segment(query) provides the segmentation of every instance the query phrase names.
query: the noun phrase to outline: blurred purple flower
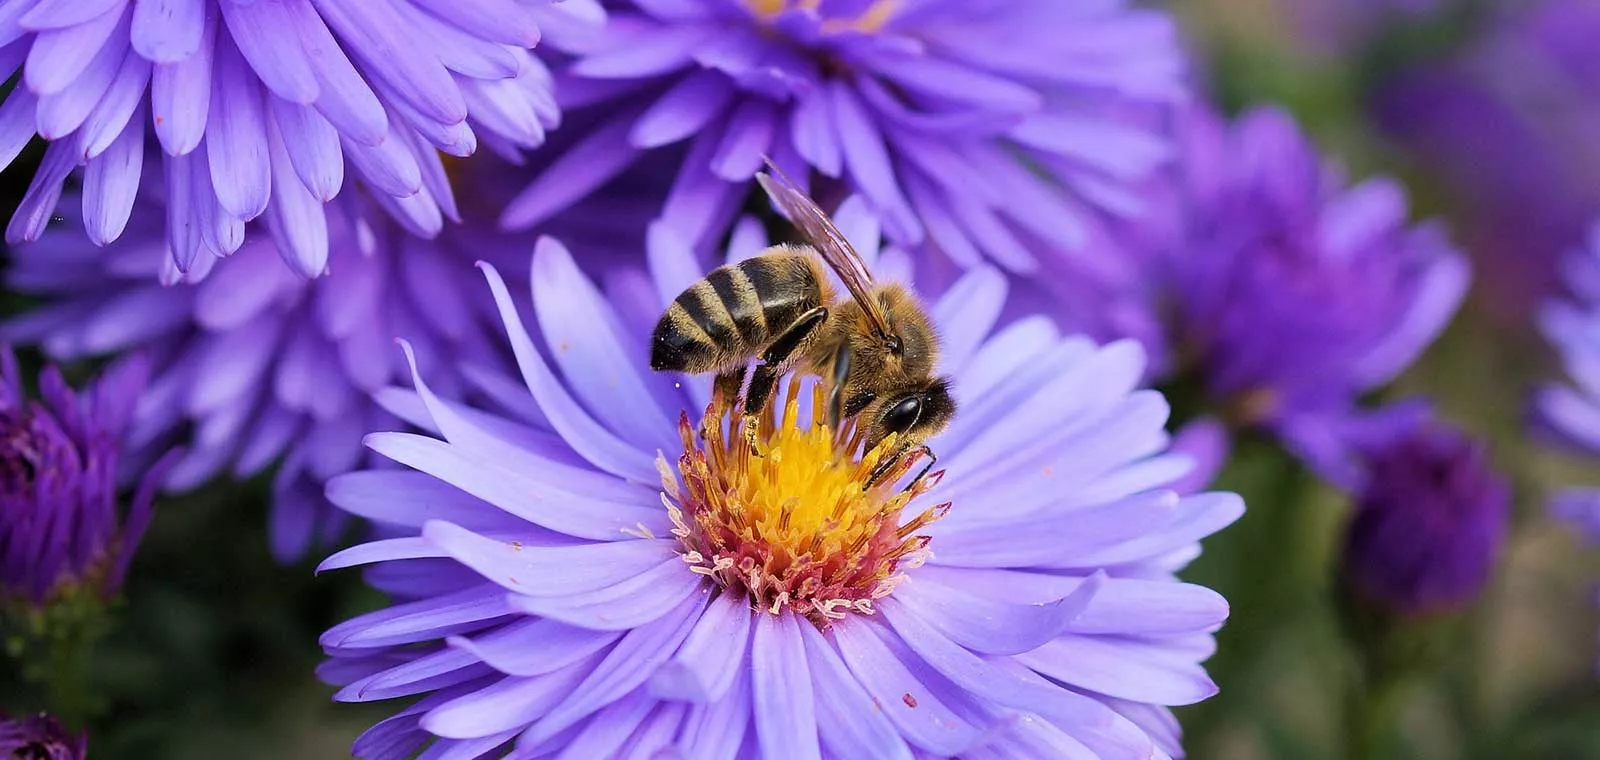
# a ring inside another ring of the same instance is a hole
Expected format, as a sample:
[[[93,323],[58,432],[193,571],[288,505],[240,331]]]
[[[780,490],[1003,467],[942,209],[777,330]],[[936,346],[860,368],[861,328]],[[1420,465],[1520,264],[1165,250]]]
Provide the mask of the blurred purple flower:
[[[1448,59],[1423,64],[1387,76],[1373,98],[1377,121],[1387,133],[1439,179],[1438,187],[1454,205],[1466,248],[1477,260],[1487,305],[1502,316],[1524,320],[1541,299],[1557,291],[1558,256],[1580,240],[1590,220],[1600,214],[1600,70],[1592,43],[1600,34],[1600,6],[1586,0],[1541,0],[1531,3],[1485,4],[1489,11],[1477,26],[1482,38]]]
[[[1169,350],[1168,372],[1197,378],[1209,395],[1211,407],[1237,425],[1270,428],[1315,468],[1328,477],[1346,454],[1341,434],[1361,395],[1384,385],[1412,363],[1450,321],[1469,283],[1467,265],[1434,223],[1408,227],[1406,199],[1401,185],[1385,177],[1348,184],[1342,173],[1327,164],[1289,116],[1274,109],[1255,109],[1229,125],[1196,108],[1179,125],[1182,154],[1164,194],[1166,210],[1131,235],[1128,246],[1147,274],[1132,286],[1167,331],[1153,348]]]
[[[574,59],[557,73],[562,110],[591,124],[586,138],[533,181],[501,218],[506,227],[525,230],[556,214],[644,155],[674,144],[683,166],[662,214],[696,245],[711,243],[744,201],[765,153],[803,184],[816,172],[841,181],[842,187],[822,188],[827,201],[849,193],[863,196],[895,244],[935,248],[967,267],[989,259],[1015,271],[1032,272],[1047,255],[1071,258],[1085,245],[1091,209],[1131,215],[1142,207],[1133,185],[1169,155],[1165,143],[1132,115],[1182,98],[1182,60],[1172,20],[1164,12],[1131,8],[1121,0],[1086,4],[1036,0],[926,0],[914,3],[860,0],[714,0],[703,2],[607,1],[610,17],[602,35],[575,48]]]
[[[139,483],[138,492],[125,509],[119,505],[117,482],[123,440],[148,375],[148,364],[141,356],[125,359],[112,366],[81,395],[68,386],[55,366],[47,366],[39,376],[39,401],[28,400],[14,355],[8,346],[0,350],[0,602],[16,602],[37,609],[75,591],[103,601],[118,592],[134,553],[152,515],[154,493],[167,461],[132,475]],[[4,728],[0,728],[0,747],[5,739]]]
[[[1538,315],[1539,326],[1545,337],[1556,350],[1570,379],[1570,384],[1550,384],[1538,390],[1533,399],[1535,432],[1592,456],[1600,455],[1600,221],[1591,228],[1587,244],[1563,260],[1562,273],[1570,297],[1548,301]]]
[[[1544,335],[1558,353],[1570,382],[1543,386],[1533,395],[1533,432],[1591,457],[1600,456],[1600,221],[1590,228],[1587,245],[1562,260],[1562,275],[1569,297],[1549,301],[1539,313],[1539,324]],[[1600,488],[1574,488],[1557,494],[1550,507],[1553,514],[1566,521],[1595,543],[1600,545]]]
[[[1412,618],[1459,609],[1475,601],[1492,574],[1507,532],[1511,493],[1507,480],[1492,469],[1485,446],[1454,427],[1423,417],[1415,424],[1398,429],[1385,438],[1363,445],[1363,479],[1354,491],[1355,511],[1347,530],[1340,573],[1353,597],[1390,613]]]
[[[340,701],[422,698],[365,733],[352,748],[360,758],[403,758],[431,743],[428,754],[476,756],[513,746],[528,755],[696,757],[855,757],[879,759],[962,755],[1150,757],[1181,757],[1177,722],[1165,706],[1198,702],[1216,691],[1201,667],[1228,607],[1218,595],[1172,575],[1199,552],[1197,541],[1238,518],[1243,506],[1232,493],[1179,496],[1165,487],[1193,466],[1188,457],[1167,453],[1166,405],[1158,393],[1134,390],[1143,368],[1138,346],[1062,338],[1045,317],[1021,319],[990,335],[1005,298],[1005,279],[985,267],[963,275],[929,305],[946,341],[940,367],[953,375],[963,411],[933,445],[947,469],[934,490],[950,509],[891,483],[858,490],[863,466],[807,422],[780,424],[782,452],[745,491],[706,490],[705,478],[737,472],[739,446],[694,437],[687,412],[707,408],[707,379],[649,373],[647,337],[662,305],[706,271],[673,226],[652,228],[651,275],[617,273],[602,291],[581,274],[563,246],[547,238],[536,249],[532,270],[538,342],[528,333],[496,271],[486,271],[521,366],[526,392],[500,398],[509,413],[490,414],[441,401],[418,379],[412,420],[444,439],[397,433],[369,435],[370,448],[412,469],[357,472],[330,481],[329,498],[393,536],[330,556],[321,569],[369,565],[368,580],[396,597],[396,606],[353,619],[326,632],[323,677],[341,686]],[[819,564],[866,581],[822,587],[795,580],[819,577],[775,568],[797,542],[815,541]],[[847,520],[833,523],[780,482],[797,489],[846,487]],[[766,243],[757,226],[736,224],[730,258],[758,253]],[[811,420],[807,381],[791,380],[790,409]],[[839,224],[856,230],[862,205],[846,203]],[[910,260],[886,251],[875,268],[894,271]],[[874,237],[854,237],[869,260],[877,257]],[[784,502],[784,523],[759,521]],[[744,519],[743,538],[718,531]],[[864,529],[859,546],[839,534]]]
[[[452,226],[433,241],[414,237],[354,192],[326,205],[330,250],[327,276],[313,280],[299,278],[280,262],[281,239],[259,225],[247,228],[240,250],[225,259],[201,257],[187,274],[180,273],[168,255],[160,216],[138,216],[117,242],[101,249],[84,245],[73,231],[53,228],[37,243],[16,248],[6,284],[13,290],[45,299],[42,306],[0,325],[0,337],[40,346],[49,356],[66,360],[142,349],[153,359],[152,381],[133,414],[129,444],[145,456],[178,442],[188,449],[164,483],[169,491],[189,490],[222,473],[246,478],[281,460],[274,482],[273,551],[282,560],[300,556],[316,536],[331,538],[343,522],[341,514],[324,508],[323,480],[363,465],[362,437],[370,428],[392,425],[394,420],[369,394],[407,375],[394,350],[393,339],[404,334],[429,361],[432,380],[442,391],[461,392],[467,376],[498,358],[494,312],[467,295],[477,282],[472,260],[521,260],[526,245],[475,224]]]
[[[343,189],[347,162],[375,199],[414,234],[431,236],[458,214],[438,151],[464,157],[481,142],[506,154],[539,144],[558,116],[547,68],[528,52],[545,28],[559,38],[581,39],[600,18],[597,0],[574,0],[548,7],[543,0],[476,0],[465,4],[430,0],[273,0],[266,2],[123,0],[12,0],[0,8],[0,73],[21,78],[0,105],[0,166],[9,165],[35,133],[50,142],[41,167],[6,232],[10,243],[39,238],[55,212],[67,174],[83,166],[82,220],[91,240],[102,246],[120,238],[137,201],[146,164],[160,172],[166,204],[165,240],[179,269],[187,271],[201,258],[231,254],[245,242],[245,223],[261,216],[280,238],[283,258],[304,277],[318,277],[327,266],[329,233],[323,207]],[[147,121],[160,145],[159,160],[147,162]]]
[[[81,732],[75,736],[71,734],[54,718],[43,713],[24,718],[14,719],[0,712],[0,757],[16,760],[85,760],[87,753],[87,734]]]

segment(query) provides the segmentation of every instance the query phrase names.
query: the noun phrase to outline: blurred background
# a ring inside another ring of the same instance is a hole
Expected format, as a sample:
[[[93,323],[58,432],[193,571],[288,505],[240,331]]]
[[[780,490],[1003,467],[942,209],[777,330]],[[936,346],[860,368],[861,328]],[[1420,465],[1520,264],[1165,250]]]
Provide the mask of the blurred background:
[[[1476,0],[1188,0],[1167,6],[1180,18],[1194,52],[1201,86],[1230,114],[1257,103],[1279,103],[1297,116],[1324,151],[1358,177],[1384,172],[1404,179],[1417,217],[1441,216],[1475,261],[1474,293],[1446,335],[1399,383],[1394,395],[1425,389],[1437,398],[1444,416],[1491,441],[1493,457],[1517,487],[1514,530],[1491,587],[1442,657],[1447,666],[1405,694],[1399,711],[1399,740],[1382,752],[1394,758],[1600,758],[1600,690],[1594,678],[1600,617],[1593,593],[1600,555],[1543,509],[1556,486],[1600,482],[1595,466],[1531,443],[1523,431],[1528,389],[1560,372],[1531,322],[1539,300],[1556,292],[1555,262],[1582,242],[1589,220],[1600,218],[1600,1]],[[383,601],[353,571],[314,577],[314,560],[284,567],[269,558],[266,535],[266,482],[164,500],[126,587],[120,623],[96,654],[104,716],[90,726],[92,756],[107,758],[337,758],[360,732],[391,711],[387,705],[335,705],[313,674],[322,630]],[[1246,441],[1216,486],[1242,493],[1251,508],[1239,523],[1206,543],[1206,554],[1185,576],[1223,592],[1234,608],[1209,667],[1222,692],[1210,702],[1180,710],[1190,757],[1205,760],[1337,757],[1351,661],[1328,594],[1347,506],[1334,491],[1310,487],[1312,504],[1280,503],[1308,487],[1283,483],[1281,454],[1252,448]],[[37,153],[0,174],[0,219],[9,218],[37,160]],[[0,674],[0,707],[25,710],[27,697],[9,669]],[[8,296],[8,314],[27,306]]]

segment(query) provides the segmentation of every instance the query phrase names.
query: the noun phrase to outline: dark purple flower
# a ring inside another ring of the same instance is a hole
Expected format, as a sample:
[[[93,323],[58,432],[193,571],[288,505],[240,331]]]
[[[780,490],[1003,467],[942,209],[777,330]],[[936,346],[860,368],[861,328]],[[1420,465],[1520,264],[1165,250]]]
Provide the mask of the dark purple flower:
[[[1591,219],[1600,216],[1600,63],[1594,52],[1594,40],[1600,36],[1600,6],[1588,0],[1539,0],[1527,3],[1485,3],[1486,12],[1476,27],[1481,35],[1464,49],[1442,60],[1424,62],[1386,77],[1373,97],[1377,121],[1390,136],[1438,179],[1437,187],[1454,207],[1465,246],[1477,261],[1486,303],[1502,316],[1523,320],[1542,299],[1558,291],[1559,256],[1580,240]]]
[[[697,437],[689,420],[708,408],[709,380],[652,373],[647,367],[649,329],[666,303],[706,271],[676,227],[653,227],[649,274],[619,270],[597,287],[553,238],[539,243],[532,264],[534,329],[530,331],[497,273],[486,271],[527,388],[498,398],[507,411],[488,413],[440,399],[419,379],[415,422],[434,434],[374,433],[368,446],[408,468],[354,472],[329,482],[329,495],[341,508],[374,520],[390,537],[330,556],[322,569],[367,565],[369,580],[396,597],[394,606],[342,623],[321,639],[331,658],[320,672],[348,702],[421,697],[364,734],[352,749],[358,757],[525,755],[529,756],[747,758],[1081,757],[1162,758],[1181,756],[1178,724],[1166,706],[1204,700],[1216,689],[1200,666],[1228,609],[1220,596],[1173,576],[1200,550],[1196,543],[1243,512],[1236,495],[1168,490],[1195,463],[1167,450],[1166,405],[1158,393],[1136,390],[1144,359],[1131,341],[1104,346],[1061,334],[1038,315],[995,330],[1007,281],[990,268],[972,270],[932,296],[928,310],[946,338],[941,361],[964,408],[951,427],[931,442],[946,473],[903,492],[897,483],[861,484],[869,468],[813,419],[821,388],[793,378],[775,396],[783,414],[758,462],[738,438]],[[854,238],[876,270],[911,279],[907,255],[878,251],[871,235]],[[767,242],[757,225],[736,224],[728,258],[757,254]],[[863,204],[850,201],[837,214],[844,230],[867,229]]]
[[[1143,206],[1133,186],[1169,155],[1163,139],[1130,115],[1177,100],[1185,91],[1172,20],[1163,12],[1131,8],[1125,2],[1066,3],[1049,0],[794,1],[784,0],[614,0],[602,35],[577,47],[573,60],[557,72],[562,109],[586,123],[587,137],[539,176],[503,214],[503,225],[522,230],[550,218],[647,153],[673,145],[683,167],[662,214],[696,245],[711,242],[744,201],[765,153],[802,183],[815,173],[841,181],[822,194],[862,196],[896,245],[935,249],[967,267],[989,259],[1017,272],[1034,271],[1047,257],[1076,258],[1086,244],[1092,209],[1132,215]]]
[[[1492,469],[1485,445],[1453,427],[1425,418],[1362,446],[1363,476],[1353,493],[1355,511],[1348,527],[1341,563],[1341,578],[1356,599],[1402,617],[1417,617],[1459,609],[1475,601],[1490,578],[1504,542],[1510,510],[1510,489],[1506,480]]]
[[[148,377],[148,364],[142,356],[120,360],[80,395],[67,385],[57,368],[48,365],[39,375],[39,400],[27,398],[14,355],[8,346],[0,351],[0,600],[37,608],[74,592],[105,600],[119,590],[138,543],[151,519],[154,490],[165,465],[129,474],[139,483],[138,492],[124,510],[118,499],[118,469],[128,470],[120,450]]]
[[[279,261],[284,242],[267,227],[249,225],[240,249],[228,258],[201,257],[187,274],[179,272],[167,253],[160,216],[137,217],[119,241],[102,249],[85,245],[73,231],[53,228],[37,243],[16,248],[6,284],[13,290],[43,298],[43,305],[0,326],[5,338],[37,345],[50,356],[66,360],[140,349],[152,357],[152,379],[132,418],[129,442],[143,458],[177,443],[188,449],[164,483],[168,490],[185,491],[221,474],[247,478],[280,461],[274,482],[273,550],[283,560],[301,555],[316,536],[330,537],[343,523],[339,514],[324,508],[322,481],[366,462],[360,439],[370,428],[391,426],[395,420],[372,395],[409,376],[394,351],[394,338],[406,335],[428,361],[431,381],[444,393],[465,393],[471,376],[500,359],[494,311],[468,294],[476,290],[475,260],[503,261],[514,271],[528,245],[477,224],[453,225],[433,240],[416,237],[355,192],[327,204],[329,273],[311,281],[297,276]]]
[[[7,760],[85,760],[87,753],[87,734],[82,732],[75,736],[69,733],[55,718],[42,713],[34,716],[15,719],[0,713],[0,758]]]
[[[1337,482],[1345,445],[1339,432],[1362,394],[1383,386],[1413,362],[1450,321],[1467,288],[1468,268],[1436,224],[1410,225],[1405,192],[1397,182],[1383,177],[1351,183],[1324,159],[1288,115],[1273,109],[1255,109],[1230,124],[1197,107],[1179,123],[1180,158],[1169,177],[1153,191],[1163,210],[1145,224],[1119,230],[1128,258],[1143,274],[1095,303],[1142,301],[1149,321],[1165,325],[1164,333],[1146,341],[1152,350],[1169,352],[1160,368],[1203,386],[1209,410],[1223,414],[1236,426],[1258,426],[1275,432],[1312,465]]]
[[[347,167],[393,217],[417,235],[430,236],[458,212],[438,153],[466,156],[482,144],[508,155],[539,144],[558,119],[548,69],[528,52],[545,28],[562,41],[582,39],[601,17],[598,1],[484,0],[462,3],[435,0],[181,0],[10,0],[0,6],[0,78],[21,75],[0,106],[0,167],[10,164],[35,133],[50,142],[41,167],[6,233],[10,243],[38,238],[56,211],[66,176],[82,166],[82,223],[96,245],[120,238],[139,198],[148,215],[158,197],[140,190],[144,172],[160,176],[165,204],[164,238],[179,269],[187,272],[200,259],[231,254],[244,244],[246,222],[261,216],[281,239],[280,253],[301,276],[318,277],[328,264],[328,233],[323,207],[343,190]]]

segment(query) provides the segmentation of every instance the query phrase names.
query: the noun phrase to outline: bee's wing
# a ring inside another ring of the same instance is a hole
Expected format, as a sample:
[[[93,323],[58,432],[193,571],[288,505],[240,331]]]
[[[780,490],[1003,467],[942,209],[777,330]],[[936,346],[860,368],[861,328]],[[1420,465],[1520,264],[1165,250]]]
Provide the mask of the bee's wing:
[[[871,297],[873,279],[860,255],[823,211],[769,160],[768,165],[773,174],[759,173],[755,177],[781,211],[790,219],[806,240],[838,275],[872,324],[872,328],[881,336],[889,336],[888,322],[879,303]]]

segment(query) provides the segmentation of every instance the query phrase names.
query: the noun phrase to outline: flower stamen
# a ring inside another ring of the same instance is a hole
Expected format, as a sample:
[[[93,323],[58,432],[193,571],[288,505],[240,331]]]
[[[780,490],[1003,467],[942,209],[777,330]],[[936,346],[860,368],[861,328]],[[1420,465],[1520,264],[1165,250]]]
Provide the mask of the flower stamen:
[[[886,475],[873,480],[872,473],[896,450],[894,436],[858,456],[866,434],[850,421],[836,431],[824,423],[827,396],[821,382],[805,390],[797,379],[754,420],[755,448],[744,433],[747,422],[735,401],[713,400],[701,425],[692,425],[686,412],[678,424],[684,447],[675,475],[664,459],[657,463],[662,476],[663,498],[686,562],[727,589],[748,594],[752,607],[776,614],[787,607],[822,628],[850,612],[874,614],[873,600],[885,597],[904,577],[903,570],[918,566],[926,559],[929,538],[917,533],[949,511],[945,502],[906,518],[905,507],[939,481],[942,471],[901,488],[896,484],[920,460],[921,452],[908,451],[889,464]],[[810,423],[801,425],[803,403]]]

